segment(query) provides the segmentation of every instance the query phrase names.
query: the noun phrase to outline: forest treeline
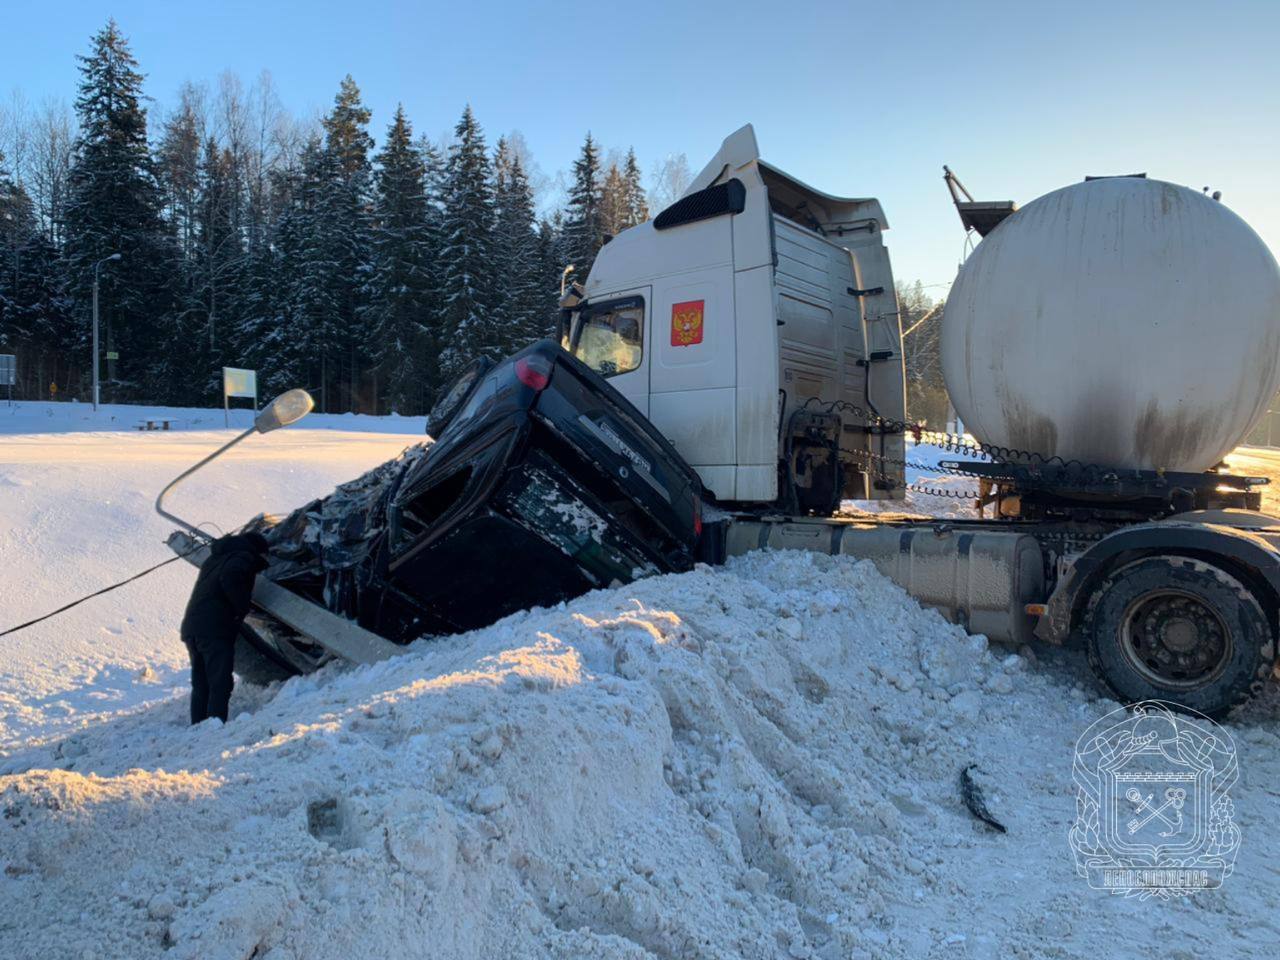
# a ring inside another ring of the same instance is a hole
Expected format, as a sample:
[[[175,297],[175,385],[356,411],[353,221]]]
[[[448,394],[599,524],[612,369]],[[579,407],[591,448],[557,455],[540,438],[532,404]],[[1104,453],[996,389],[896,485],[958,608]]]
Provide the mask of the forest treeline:
[[[326,412],[421,413],[460,370],[479,356],[496,358],[554,330],[562,269],[573,263],[582,279],[606,238],[647,219],[681,194],[691,176],[683,154],[674,154],[652,172],[646,192],[634,150],[605,152],[588,133],[562,185],[563,201],[539,215],[532,179],[542,179],[518,132],[489,143],[469,106],[448,135],[436,141],[417,133],[399,108],[374,143],[370,112],[353,77],[343,79],[328,111],[316,121],[299,120],[283,109],[266,73],[247,89],[233,74],[224,76],[214,93],[189,83],[158,120],[143,89],[144,75],[119,27],[110,20],[78,58],[80,79],[73,110],[50,103],[42,111],[12,110],[0,121],[0,352],[17,354],[18,397],[90,398],[92,293],[95,270],[100,276],[100,371],[103,401],[205,406],[220,403],[222,366],[256,368],[261,396],[303,384]],[[909,392],[918,416],[936,420],[945,414],[934,318],[907,339]],[[919,284],[898,286],[904,331],[934,306]]]
[[[19,396],[47,396],[52,383],[63,397],[89,398],[92,277],[99,271],[103,400],[204,406],[219,401],[221,366],[255,367],[263,394],[305,384],[327,411],[420,413],[444,383],[477,356],[498,357],[553,330],[561,270],[570,262],[585,272],[606,237],[649,218],[649,206],[634,150],[608,161],[589,133],[571,172],[561,208],[546,216],[537,213],[527,148],[519,134],[490,143],[468,106],[445,143],[417,135],[402,108],[397,110],[376,146],[358,84],[348,75],[318,125],[297,121],[281,107],[266,75],[249,89],[227,76],[214,97],[189,84],[164,118],[150,129],[142,71],[113,20],[95,35],[79,61],[80,79],[73,115],[55,109],[9,118],[8,157],[0,153],[0,351],[18,354]],[[660,193],[678,194],[688,168],[679,155],[661,171]]]

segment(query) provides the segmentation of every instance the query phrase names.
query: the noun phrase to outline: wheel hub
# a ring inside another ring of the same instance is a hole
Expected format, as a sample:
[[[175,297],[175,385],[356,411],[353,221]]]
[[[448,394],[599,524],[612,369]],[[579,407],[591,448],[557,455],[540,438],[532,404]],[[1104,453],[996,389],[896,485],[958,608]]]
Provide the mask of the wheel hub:
[[[1229,651],[1229,633],[1219,616],[1197,597],[1180,591],[1163,590],[1151,592],[1135,600],[1126,612],[1123,624],[1124,653],[1135,668],[1159,685],[1192,687],[1204,683],[1221,669],[1227,660]]]

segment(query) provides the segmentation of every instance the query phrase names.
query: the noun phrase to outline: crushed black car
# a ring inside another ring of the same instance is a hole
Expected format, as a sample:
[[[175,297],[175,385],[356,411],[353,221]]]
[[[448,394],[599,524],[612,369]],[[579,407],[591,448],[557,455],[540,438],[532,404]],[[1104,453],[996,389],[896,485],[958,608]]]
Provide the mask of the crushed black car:
[[[291,592],[397,644],[482,627],[520,609],[560,602],[592,589],[626,583],[643,576],[690,569],[695,560],[701,528],[702,489],[695,472],[629,402],[606,381],[551,340],[544,340],[497,364],[472,366],[442,398],[427,423],[434,437],[276,522],[261,517],[251,525],[271,541],[271,565],[263,575]],[[259,683],[314,669],[332,656],[322,644],[291,630],[263,609],[249,616],[237,652],[237,672]]]

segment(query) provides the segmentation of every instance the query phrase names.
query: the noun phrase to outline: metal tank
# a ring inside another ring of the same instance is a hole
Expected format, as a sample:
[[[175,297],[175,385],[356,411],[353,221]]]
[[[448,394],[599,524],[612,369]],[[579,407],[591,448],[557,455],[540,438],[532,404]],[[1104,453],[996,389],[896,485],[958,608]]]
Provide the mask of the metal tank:
[[[1115,467],[1196,471],[1208,469],[1242,441],[1280,386],[1280,269],[1268,248],[1243,220],[1217,200],[1184,187],[1136,176],[1090,180],[1048,193],[1008,217],[983,239],[962,267],[946,303],[941,342],[942,371],[955,408],[972,434],[986,443]]]

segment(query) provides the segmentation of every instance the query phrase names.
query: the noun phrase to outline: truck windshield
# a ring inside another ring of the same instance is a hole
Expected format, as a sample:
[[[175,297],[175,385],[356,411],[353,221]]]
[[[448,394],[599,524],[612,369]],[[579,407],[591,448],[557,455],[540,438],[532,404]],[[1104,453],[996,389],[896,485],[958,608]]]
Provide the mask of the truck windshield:
[[[563,346],[577,358],[603,376],[608,377],[632,371],[640,366],[643,354],[643,335],[644,303],[642,298],[630,297],[623,300],[588,305],[580,311]]]

